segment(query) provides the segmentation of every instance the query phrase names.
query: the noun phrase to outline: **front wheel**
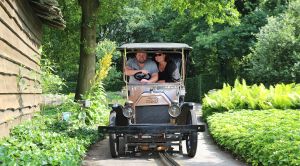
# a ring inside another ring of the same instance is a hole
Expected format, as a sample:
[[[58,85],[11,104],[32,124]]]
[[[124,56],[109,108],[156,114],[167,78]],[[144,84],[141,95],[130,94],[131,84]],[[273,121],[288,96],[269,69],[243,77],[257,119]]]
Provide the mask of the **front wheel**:
[[[189,133],[186,138],[186,145],[187,155],[190,157],[194,157],[196,153],[197,149],[198,133],[196,132],[191,132],[193,133]],[[195,112],[192,110],[190,110],[187,116],[186,124],[189,125],[197,125],[197,118]]]
[[[119,139],[115,133],[111,133],[110,135],[109,133],[109,139],[110,149],[111,155],[114,159],[115,158],[119,156]],[[116,112],[112,112],[110,115],[110,119],[109,124],[110,122],[109,126],[116,126]]]

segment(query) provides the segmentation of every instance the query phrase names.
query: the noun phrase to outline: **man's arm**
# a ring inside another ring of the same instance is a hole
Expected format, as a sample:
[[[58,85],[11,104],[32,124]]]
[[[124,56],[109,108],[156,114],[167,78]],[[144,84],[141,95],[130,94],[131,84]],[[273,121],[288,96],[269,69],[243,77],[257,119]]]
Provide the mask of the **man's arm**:
[[[144,70],[135,70],[129,67],[130,66],[125,66],[124,71],[125,75],[130,76],[132,76],[138,72],[141,72],[145,74],[148,74],[148,71]]]

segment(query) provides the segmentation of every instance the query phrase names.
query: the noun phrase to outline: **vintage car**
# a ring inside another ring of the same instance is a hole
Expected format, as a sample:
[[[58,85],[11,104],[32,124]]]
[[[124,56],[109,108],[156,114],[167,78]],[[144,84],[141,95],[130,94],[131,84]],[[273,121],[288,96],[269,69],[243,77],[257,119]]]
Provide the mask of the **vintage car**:
[[[125,84],[125,91],[126,101],[124,105],[120,104],[114,104],[110,113],[109,122],[109,126],[99,126],[99,132],[109,134],[110,153],[113,158],[117,157],[122,153],[127,153],[139,151],[175,151],[174,146],[178,146],[178,152],[182,152],[182,146],[184,139],[186,143],[186,149],[188,157],[194,157],[196,153],[198,132],[203,132],[206,126],[197,124],[196,112],[194,107],[194,103],[184,101],[185,92],[185,86],[186,64],[189,53],[192,48],[186,44],[178,43],[126,43],[117,49],[123,54],[123,67],[125,67],[127,59],[134,58],[136,52],[142,50],[148,53],[148,58],[152,58],[157,51],[167,54],[176,65],[180,71],[180,81],[169,83],[147,83],[130,84],[127,77],[124,73],[123,77]],[[150,79],[149,76],[138,72],[135,76],[136,80],[143,78]]]

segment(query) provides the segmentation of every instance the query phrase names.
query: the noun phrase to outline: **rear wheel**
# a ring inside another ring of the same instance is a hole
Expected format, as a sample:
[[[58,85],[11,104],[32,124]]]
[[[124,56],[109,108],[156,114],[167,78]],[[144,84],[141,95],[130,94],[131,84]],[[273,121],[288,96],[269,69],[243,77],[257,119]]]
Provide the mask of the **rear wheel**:
[[[196,153],[197,149],[198,133],[196,132],[191,132],[193,133],[189,133],[186,138],[186,145],[187,155],[190,157],[194,157]],[[190,110],[187,116],[186,124],[189,125],[197,125],[197,118],[195,112],[192,110]]]
[[[118,134],[112,133],[110,134],[109,135],[109,139],[110,149],[111,155],[114,159],[115,158],[119,156],[119,139],[117,135]],[[116,126],[116,112],[112,112],[110,115],[110,123],[109,121],[110,125],[108,126]]]

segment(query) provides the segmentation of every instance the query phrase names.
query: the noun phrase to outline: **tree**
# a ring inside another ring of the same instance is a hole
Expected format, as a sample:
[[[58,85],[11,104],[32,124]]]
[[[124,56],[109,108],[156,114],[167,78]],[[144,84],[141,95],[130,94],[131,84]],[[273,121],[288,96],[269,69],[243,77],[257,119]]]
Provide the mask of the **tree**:
[[[233,0],[212,0],[208,1],[190,0],[144,0],[144,1],[143,5],[151,8],[155,10],[158,10],[163,8],[167,6],[171,6],[172,9],[179,12],[181,14],[186,14],[188,13],[191,17],[198,18],[205,18],[206,22],[210,25],[212,25],[215,23],[222,23],[237,24],[239,21],[239,12],[236,10],[235,5],[235,1]]]
[[[284,83],[299,82],[300,80],[300,34],[300,0],[296,0],[290,4],[287,10],[282,14],[276,17],[269,17],[267,25],[263,27],[257,35],[257,42],[252,49],[252,51],[247,58],[249,67],[247,69],[252,82],[262,82],[268,84]]]
[[[97,0],[79,0],[79,3],[81,7],[82,11],[81,29],[80,48],[80,58],[79,71],[77,85],[76,89],[75,100],[77,100],[81,99],[82,95],[91,87],[91,82],[95,75],[95,70],[96,58],[95,54],[96,48],[96,32],[97,24],[96,19],[97,13],[99,6],[99,1]]]

